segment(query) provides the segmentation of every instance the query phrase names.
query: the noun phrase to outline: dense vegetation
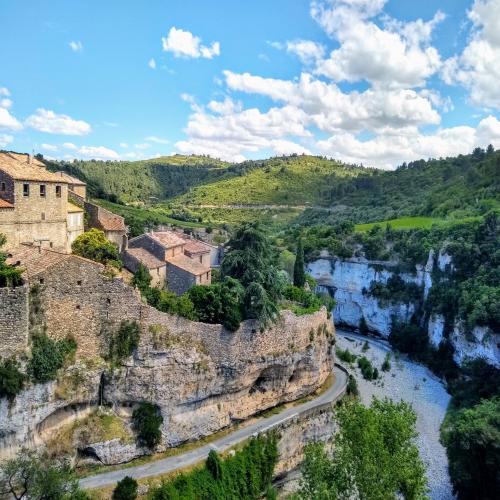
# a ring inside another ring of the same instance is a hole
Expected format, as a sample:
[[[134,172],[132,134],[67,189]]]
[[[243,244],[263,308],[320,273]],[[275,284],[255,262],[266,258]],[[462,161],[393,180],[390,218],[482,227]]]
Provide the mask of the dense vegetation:
[[[137,435],[138,444],[153,449],[161,442],[161,430],[160,428],[163,422],[163,418],[159,409],[156,405],[148,402],[143,402],[133,411],[132,418],[132,426]]]
[[[13,458],[2,463],[0,470],[0,497],[5,498],[40,500],[90,500],[89,496],[79,488],[77,479],[68,462],[64,461],[57,461],[40,455],[36,452],[23,449]]]
[[[414,442],[416,416],[410,405],[404,402],[394,403],[389,400],[374,400],[369,408],[356,401],[351,401],[339,407],[337,414],[339,425],[339,432],[335,437],[335,446],[332,457],[326,453],[323,444],[315,443],[307,446],[302,467],[303,478],[298,498],[308,500],[332,500],[348,498],[359,498],[363,500],[383,500],[401,498],[414,500],[426,498],[426,487],[425,468]]]
[[[22,390],[26,377],[19,369],[18,364],[12,359],[8,359],[4,360],[0,360],[0,398],[6,397],[12,401],[18,393]]]
[[[110,338],[110,353],[109,358],[115,361],[120,361],[132,354],[134,350],[138,348],[140,333],[140,329],[138,324],[136,321],[122,320],[116,333]]]
[[[20,285],[23,283],[22,276],[22,269],[6,264],[7,255],[1,251],[2,246],[4,246],[6,242],[6,237],[0,232],[0,288],[5,287],[15,287]]]
[[[152,493],[151,498],[155,500],[237,500],[241,499],[256,500],[263,498],[273,498],[274,491],[271,486],[273,471],[278,458],[277,439],[275,434],[264,436],[260,435],[251,439],[240,452],[221,461],[214,451],[210,454],[205,466],[188,473],[180,474],[174,479],[166,482]]]
[[[129,476],[127,476],[120,481],[119,481],[113,491],[112,500],[135,500],[137,497],[138,489],[138,485],[137,481]]]
[[[101,263],[105,265],[110,265],[116,268],[120,269],[122,264],[119,255],[119,251],[117,246],[109,241],[105,236],[104,231],[93,228],[78,236],[73,242],[71,246],[73,254]]]

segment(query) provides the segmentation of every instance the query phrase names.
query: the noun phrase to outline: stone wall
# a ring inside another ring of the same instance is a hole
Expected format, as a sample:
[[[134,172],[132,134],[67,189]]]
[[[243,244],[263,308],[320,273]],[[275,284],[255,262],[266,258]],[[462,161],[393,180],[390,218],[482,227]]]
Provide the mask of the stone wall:
[[[167,285],[168,289],[178,295],[181,295],[191,288],[193,286],[197,284],[197,276],[194,275],[179,267],[172,263],[167,261],[166,265],[166,269]]]
[[[28,310],[29,298],[29,289],[27,285],[14,288],[5,287],[0,289],[0,359],[23,353],[28,348],[29,328],[29,314]]]

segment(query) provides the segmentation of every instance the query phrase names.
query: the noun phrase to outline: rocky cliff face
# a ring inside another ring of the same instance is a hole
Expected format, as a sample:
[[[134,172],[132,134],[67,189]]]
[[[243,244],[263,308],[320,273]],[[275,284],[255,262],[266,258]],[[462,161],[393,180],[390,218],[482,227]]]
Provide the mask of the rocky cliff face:
[[[319,287],[333,295],[337,304],[333,312],[335,324],[357,330],[363,317],[370,331],[385,338],[389,336],[393,317],[402,323],[408,321],[417,308],[414,303],[383,303],[366,293],[373,282],[386,284],[389,278],[394,275],[394,263],[386,262],[374,262],[359,258],[343,260],[323,254],[322,258],[307,264],[307,270],[318,282]],[[485,327],[476,327],[471,334],[465,334],[463,326],[458,320],[453,327],[450,340],[455,350],[454,359],[459,365],[471,358],[482,358],[492,365],[500,366],[500,335]],[[398,274],[405,283],[414,283],[422,288],[422,301],[426,298],[432,285],[432,272],[436,268],[443,272],[453,266],[452,258],[443,250],[436,255],[431,249],[426,266],[416,266],[415,273],[404,273]],[[443,338],[444,330],[444,318],[439,315],[432,315],[428,321],[428,334],[431,344],[437,347]]]
[[[85,416],[100,404],[111,406],[117,415],[127,418],[136,404],[143,401],[150,401],[158,405],[163,416],[162,445],[166,447],[205,436],[275,405],[300,398],[321,386],[331,372],[333,360],[332,347],[334,332],[325,309],[311,315],[298,317],[285,310],[279,323],[261,333],[252,322],[245,322],[237,332],[231,333],[213,325],[203,325],[172,317],[170,328],[165,315],[147,307],[143,312],[140,348],[135,355],[124,362],[120,367],[111,369],[102,363],[90,369],[81,361],[61,374],[59,381],[27,388],[11,403],[5,399],[0,400],[0,455],[9,455],[22,445],[36,445],[45,441],[63,426]]]

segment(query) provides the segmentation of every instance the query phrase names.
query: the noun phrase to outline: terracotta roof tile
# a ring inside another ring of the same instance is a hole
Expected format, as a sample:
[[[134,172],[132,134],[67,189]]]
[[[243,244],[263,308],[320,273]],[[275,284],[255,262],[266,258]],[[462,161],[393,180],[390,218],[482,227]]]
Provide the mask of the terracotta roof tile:
[[[161,244],[166,248],[170,248],[178,246],[185,244],[185,241],[173,232],[171,231],[164,231],[162,232],[154,232],[148,233],[148,237],[149,236],[157,241]]]
[[[62,171],[58,171],[58,172],[53,173],[69,184],[86,186],[86,183],[75,177],[71,176],[68,174]]]
[[[210,271],[211,269],[210,267],[200,263],[199,261],[190,258],[182,254],[172,258],[167,259],[167,265],[169,264],[173,265],[190,273],[194,275],[200,275]]]
[[[40,249],[38,246],[22,245],[10,252],[7,261],[8,264],[13,265],[17,265],[25,270],[23,274],[27,280],[54,265],[62,262],[71,257],[69,254],[65,254],[45,249]]]
[[[14,208],[15,208],[14,205],[7,201],[0,198],[0,209],[7,208],[7,209]]]
[[[45,182],[55,182],[64,184],[68,184],[65,180],[53,173],[48,171],[43,163],[33,158],[29,164],[29,155],[9,152],[0,152],[0,169],[16,180],[38,181]]]
[[[101,227],[104,231],[125,231],[126,229],[124,218],[109,211],[100,207],[98,214],[98,222]]]
[[[125,252],[131,255],[146,266],[149,269],[156,269],[165,265],[165,262],[155,256],[149,252],[145,249],[141,248],[128,248]]]

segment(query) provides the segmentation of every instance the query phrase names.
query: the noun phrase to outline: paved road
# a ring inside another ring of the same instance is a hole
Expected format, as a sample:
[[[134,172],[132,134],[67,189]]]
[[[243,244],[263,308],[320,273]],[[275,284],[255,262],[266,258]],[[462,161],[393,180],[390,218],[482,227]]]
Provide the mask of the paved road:
[[[329,389],[315,399],[284,410],[278,414],[263,418],[245,427],[240,428],[229,434],[211,443],[182,454],[151,462],[147,464],[122,469],[84,478],[80,482],[81,488],[101,488],[115,484],[126,476],[130,476],[136,479],[160,475],[195,464],[206,458],[211,449],[222,452],[245,440],[251,436],[271,429],[307,411],[336,401],[345,391],[347,383],[347,374],[337,366],[332,369],[336,379]]]

